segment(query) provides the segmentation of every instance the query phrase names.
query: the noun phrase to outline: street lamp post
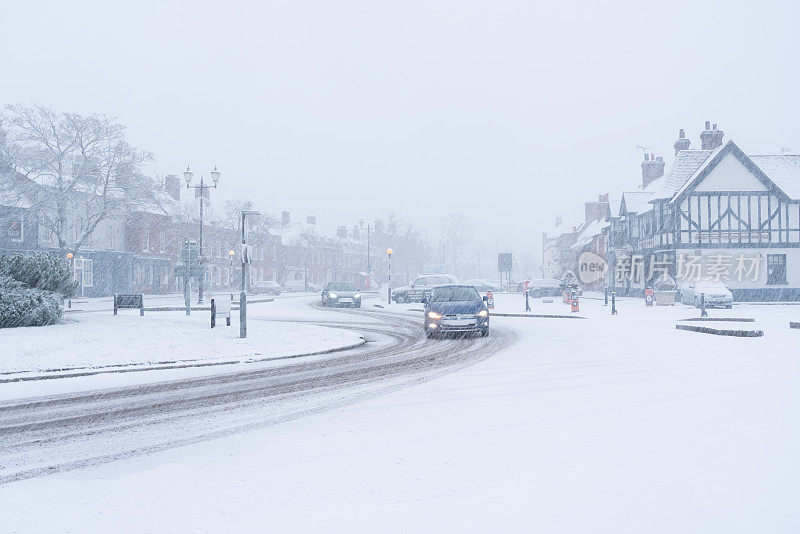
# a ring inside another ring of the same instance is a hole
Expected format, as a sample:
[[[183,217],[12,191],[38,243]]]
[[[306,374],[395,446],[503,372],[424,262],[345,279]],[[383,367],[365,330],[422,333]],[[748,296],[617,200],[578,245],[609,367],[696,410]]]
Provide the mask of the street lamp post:
[[[260,211],[250,210],[244,210],[241,212],[242,242],[242,277],[240,297],[240,306],[239,310],[240,320],[240,338],[246,338],[247,334],[246,319],[246,304],[247,306],[246,293],[247,267],[250,259],[247,255],[246,222],[246,215],[260,215]]]
[[[370,236],[371,226],[368,222],[366,227],[367,233],[367,259],[366,274],[367,290],[371,289],[371,275],[370,252]],[[364,224],[363,218],[358,222],[363,230]]]
[[[387,292],[388,296],[387,301],[387,305],[391,304],[392,289],[391,284],[391,260],[393,252],[393,248],[387,248],[388,260],[388,287]]]
[[[232,290],[235,278],[234,276],[233,259],[235,252],[232,248],[229,251],[230,264],[229,271],[229,286],[232,292]]]
[[[203,263],[203,234],[204,194],[206,189],[216,188],[220,177],[220,173],[215,166],[211,174],[213,185],[205,185],[203,176],[201,174],[200,185],[190,185],[193,175],[188,165],[183,174],[186,182],[187,189],[192,188],[200,191],[200,223],[199,246],[199,260],[201,267]],[[198,286],[198,304],[203,304],[203,298],[205,269],[199,277]]]

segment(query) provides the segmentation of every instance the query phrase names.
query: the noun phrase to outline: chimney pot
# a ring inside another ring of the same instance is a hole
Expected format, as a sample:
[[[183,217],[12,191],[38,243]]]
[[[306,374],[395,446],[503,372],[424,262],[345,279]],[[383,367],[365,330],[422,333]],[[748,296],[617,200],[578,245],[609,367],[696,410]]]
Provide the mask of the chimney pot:
[[[717,124],[713,124],[712,128],[713,130],[717,130]]]
[[[710,130],[710,121],[706,121],[705,124],[705,130]]]
[[[679,132],[679,138],[681,139],[685,138],[685,133],[684,129],[680,129]]]

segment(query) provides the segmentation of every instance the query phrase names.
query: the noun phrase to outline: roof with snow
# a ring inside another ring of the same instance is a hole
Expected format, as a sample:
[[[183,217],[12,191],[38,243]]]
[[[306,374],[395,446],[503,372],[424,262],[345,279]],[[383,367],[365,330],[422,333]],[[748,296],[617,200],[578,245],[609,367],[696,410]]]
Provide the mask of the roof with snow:
[[[547,233],[548,239],[555,239],[565,234],[573,232],[572,228],[561,222],[552,230]]]
[[[623,191],[619,214],[623,214],[623,210],[628,213],[645,213],[654,207],[648,203],[654,198],[654,192],[650,191],[629,191],[624,193]]]
[[[800,199],[800,155],[794,154],[785,154],[781,155],[754,155],[749,157],[777,186],[793,199]]]
[[[603,229],[609,226],[609,222],[602,220],[593,220],[586,224],[578,236],[576,242],[573,246],[573,248],[578,248],[590,244],[593,238],[601,234]]]
[[[646,189],[654,194],[653,199],[663,199],[672,198],[706,161],[710,159],[709,157],[713,151],[711,150],[681,150],[677,154],[668,174],[652,182]]]

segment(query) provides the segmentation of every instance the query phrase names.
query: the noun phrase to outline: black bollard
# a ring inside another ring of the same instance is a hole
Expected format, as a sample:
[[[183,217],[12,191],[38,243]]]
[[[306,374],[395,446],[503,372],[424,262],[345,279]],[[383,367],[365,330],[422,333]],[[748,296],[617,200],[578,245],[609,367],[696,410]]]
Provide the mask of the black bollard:
[[[604,306],[606,306],[608,305],[608,301],[609,291],[607,287],[606,286],[604,293]]]
[[[213,297],[211,300],[211,328],[213,329],[215,326],[215,319],[216,311],[215,300]]]
[[[701,297],[700,301],[701,307],[701,317],[707,317],[708,315],[705,304],[705,294],[701,292]]]
[[[617,312],[615,301],[615,292],[612,292],[611,295],[611,307],[612,305],[611,314],[616,316]]]
[[[529,294],[526,290],[525,295],[525,311],[531,311],[530,305],[529,302]]]

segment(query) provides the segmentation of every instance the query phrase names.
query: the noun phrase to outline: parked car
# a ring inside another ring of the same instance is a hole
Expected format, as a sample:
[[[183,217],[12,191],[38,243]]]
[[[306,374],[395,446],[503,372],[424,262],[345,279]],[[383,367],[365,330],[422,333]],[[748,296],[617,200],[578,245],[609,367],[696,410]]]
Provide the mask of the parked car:
[[[282,289],[286,292],[295,292],[314,291],[313,284],[309,284],[307,289],[305,281],[301,279],[302,280],[290,280],[285,282]]]
[[[430,295],[431,291],[437,285],[457,284],[458,280],[455,276],[447,274],[437,274],[435,275],[422,275],[416,278],[410,286],[399,287],[392,290],[392,298],[396,303],[417,302],[422,302],[423,297]]]
[[[474,287],[480,293],[485,293],[489,291],[496,292],[500,291],[499,287],[491,282],[486,280],[476,279],[470,279],[462,283],[465,285],[470,285]]]
[[[267,280],[263,281],[259,281],[252,284],[251,291],[254,294],[259,294],[280,295],[282,288],[276,281],[272,280]]]
[[[361,296],[352,283],[348,282],[330,282],[324,286],[321,296],[323,306],[346,306],[359,308],[361,305]]]
[[[700,281],[698,282],[688,282],[681,286],[680,291],[681,302],[685,304],[701,307],[701,294],[704,294],[705,306],[710,308],[713,307],[721,307],[732,308],[733,302],[733,297],[731,292],[722,282],[714,281]]]
[[[427,337],[431,337],[438,333],[454,332],[471,333],[479,333],[486,337],[489,333],[489,313],[486,303],[486,297],[482,297],[472,285],[445,285],[432,288],[430,296],[423,297],[424,306],[424,322],[423,327]]]
[[[527,287],[528,293],[531,297],[536,298],[550,296],[560,296],[562,291],[561,282],[556,279],[535,279],[529,281]]]

